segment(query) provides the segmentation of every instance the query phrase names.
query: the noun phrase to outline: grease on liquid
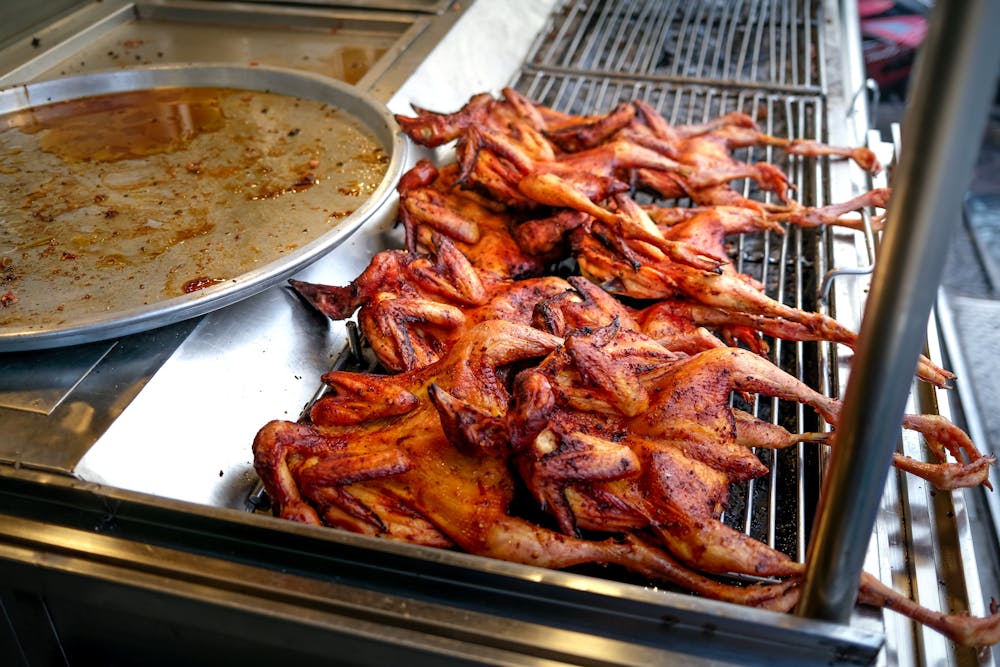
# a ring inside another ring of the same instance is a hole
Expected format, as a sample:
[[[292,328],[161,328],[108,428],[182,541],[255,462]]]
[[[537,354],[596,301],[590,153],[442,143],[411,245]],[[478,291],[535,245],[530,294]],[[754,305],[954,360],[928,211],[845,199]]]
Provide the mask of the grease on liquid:
[[[344,111],[319,102],[269,93],[215,88],[167,88],[92,97],[0,115],[0,187],[7,193],[0,203],[0,293],[13,295],[0,311],[0,331],[47,328],[85,322],[195,292],[207,291],[266,265],[325,234],[361,205],[380,183],[390,159],[365,125]]]
[[[5,118],[5,125],[29,134],[43,133],[39,140],[39,149],[67,161],[86,162],[113,162],[180,150],[199,134],[221,130],[226,122],[220,103],[220,90],[211,88],[164,88],[83,98],[12,113]]]

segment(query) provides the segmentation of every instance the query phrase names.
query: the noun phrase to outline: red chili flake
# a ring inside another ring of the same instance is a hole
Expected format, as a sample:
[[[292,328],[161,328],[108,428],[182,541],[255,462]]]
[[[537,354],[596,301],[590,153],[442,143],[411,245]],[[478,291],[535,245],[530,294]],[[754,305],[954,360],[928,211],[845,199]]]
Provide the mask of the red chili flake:
[[[12,291],[9,291],[4,294],[0,296],[0,307],[5,307],[16,302],[17,298]]]
[[[66,260],[73,260],[77,259],[77,255],[71,252],[65,251],[62,254],[61,259],[65,261]]]

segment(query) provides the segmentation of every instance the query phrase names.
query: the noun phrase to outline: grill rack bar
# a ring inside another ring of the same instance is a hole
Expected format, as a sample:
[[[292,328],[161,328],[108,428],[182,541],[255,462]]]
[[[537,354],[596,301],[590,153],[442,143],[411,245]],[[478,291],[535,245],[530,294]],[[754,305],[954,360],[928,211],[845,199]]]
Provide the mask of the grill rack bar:
[[[758,87],[793,92],[819,92],[821,79],[817,47],[822,12],[819,3],[790,0],[738,0],[690,3],[682,0],[632,0],[628,2],[567,2],[554,14],[547,29],[543,30],[524,67],[566,73],[585,72],[722,86]]]

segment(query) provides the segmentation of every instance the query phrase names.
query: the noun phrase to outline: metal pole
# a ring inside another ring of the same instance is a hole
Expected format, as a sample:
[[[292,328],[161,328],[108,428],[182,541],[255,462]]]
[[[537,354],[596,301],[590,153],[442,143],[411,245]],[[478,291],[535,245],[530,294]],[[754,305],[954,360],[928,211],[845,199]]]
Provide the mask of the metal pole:
[[[798,615],[843,623],[850,618],[857,594],[859,580],[893,452],[899,436],[904,408],[953,231],[960,219],[961,204],[979,148],[1000,66],[1000,0],[938,1],[931,11],[928,33],[920,51],[903,123],[903,149],[893,186],[884,238],[863,318],[858,346],[847,385],[843,408],[807,554],[805,575]]]

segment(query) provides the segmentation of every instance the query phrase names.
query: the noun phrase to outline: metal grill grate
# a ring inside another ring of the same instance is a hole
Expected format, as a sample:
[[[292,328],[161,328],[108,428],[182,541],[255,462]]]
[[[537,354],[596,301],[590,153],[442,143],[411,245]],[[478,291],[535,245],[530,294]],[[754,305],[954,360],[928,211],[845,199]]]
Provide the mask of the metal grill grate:
[[[681,0],[632,0],[628,2],[567,2],[552,18],[527,62],[529,68],[585,70],[631,76],[665,78],[669,80],[816,92],[821,84],[818,50],[819,3],[790,0],[708,0],[694,3]]]
[[[634,80],[622,77],[525,71],[514,86],[533,99],[566,112],[592,114],[610,110],[619,102],[638,98],[647,101],[674,124],[698,123],[736,110],[750,115],[767,133],[783,137],[818,138],[824,134],[822,98],[798,97],[755,90],[737,90]],[[805,559],[806,541],[818,497],[820,456],[815,445],[800,445],[778,452],[763,450],[757,454],[772,472],[768,476],[731,488],[730,505],[724,517],[727,524],[801,561]],[[822,257],[823,231],[793,229],[783,235],[768,232],[732,238],[731,257],[737,269],[764,284],[769,296],[788,305],[805,310],[819,310],[817,282],[825,270]],[[768,148],[747,148],[736,155],[747,163],[765,160],[779,166],[791,179],[803,204],[822,204],[824,176],[813,162],[787,156]],[[771,340],[771,359],[783,369],[813,387],[823,386],[824,370],[815,345]],[[793,403],[766,398],[739,407],[794,432],[816,431],[819,427],[812,411]],[[771,193],[759,192],[752,180],[732,184],[746,196],[767,202]]]
[[[769,135],[829,141],[831,112],[841,123],[853,102],[827,94],[824,49],[824,4],[806,0],[628,2],[568,2],[555,15],[513,85],[527,95],[557,109],[578,114],[600,114],[629,99],[644,99],[673,124],[698,123],[736,110],[750,115]],[[962,495],[934,493],[923,481],[897,474],[890,477],[865,569],[937,611],[950,611],[950,595],[965,596],[972,614],[984,615],[975,561],[954,568],[955,553],[973,554]],[[769,296],[796,308],[825,312],[831,292],[846,322],[859,322],[862,283],[831,291],[832,276],[870,273],[878,242],[869,229],[862,240],[854,233],[792,229],[785,236],[768,233],[734,238],[732,256],[738,270],[764,283]],[[756,452],[771,474],[731,489],[725,522],[803,562],[819,495],[825,452],[815,446],[801,445],[789,450]],[[895,615],[859,607],[852,617],[852,624],[886,633],[886,644],[879,663],[912,664],[920,653],[925,664],[954,664],[956,656],[944,638]],[[778,151],[757,148],[736,154],[745,161],[768,161],[789,175],[801,204],[816,206],[846,199],[852,186],[865,187],[838,165],[821,160],[790,159]],[[786,372],[832,396],[846,380],[851,356],[837,346],[772,341],[771,359]],[[812,411],[783,401],[760,398],[751,405],[739,405],[759,417],[800,433],[819,429]],[[767,200],[769,196],[748,182],[734,184],[746,197]],[[903,434],[903,451],[916,458],[921,454],[915,435]],[[923,527],[935,525],[942,515],[957,520],[931,538]],[[932,410],[938,413],[947,402],[935,393]],[[883,175],[866,187],[887,185]],[[947,507],[935,515],[937,502]]]

